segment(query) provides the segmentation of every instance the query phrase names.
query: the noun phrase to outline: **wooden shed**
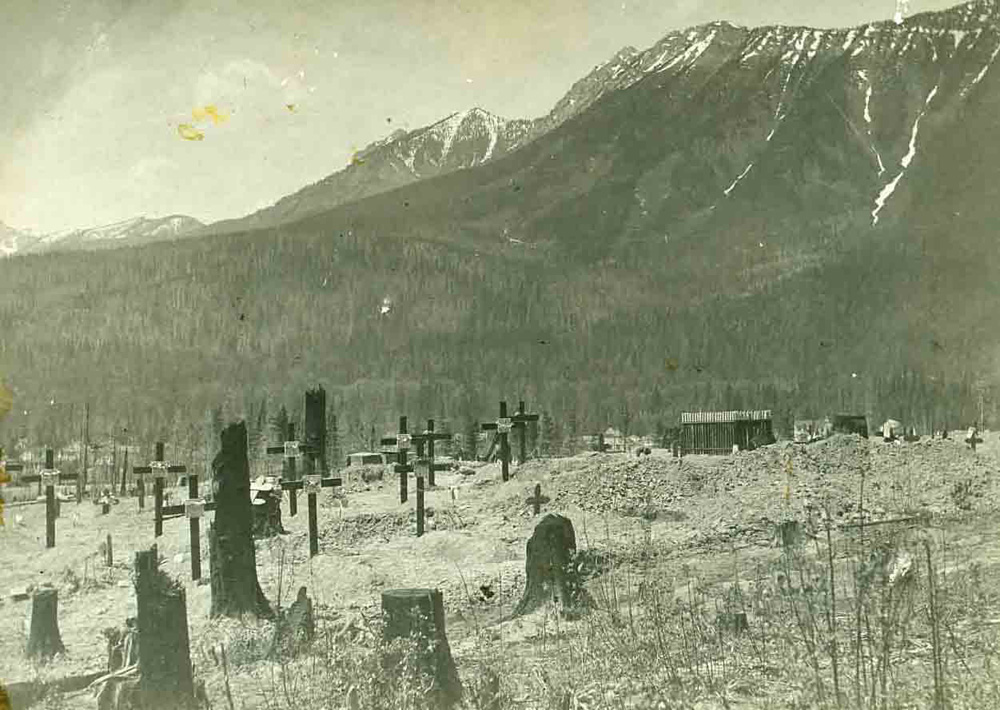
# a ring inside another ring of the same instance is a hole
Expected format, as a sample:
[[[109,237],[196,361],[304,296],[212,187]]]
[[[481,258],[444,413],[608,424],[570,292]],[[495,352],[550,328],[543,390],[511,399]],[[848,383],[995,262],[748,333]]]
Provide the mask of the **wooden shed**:
[[[837,415],[833,417],[833,428],[834,432],[848,434],[855,433],[867,438],[869,434],[867,419],[865,415]]]
[[[696,412],[681,413],[681,430],[680,445],[685,454],[731,454],[734,445],[739,446],[740,450],[751,450],[761,441],[774,442],[771,410],[754,410],[752,411]]]

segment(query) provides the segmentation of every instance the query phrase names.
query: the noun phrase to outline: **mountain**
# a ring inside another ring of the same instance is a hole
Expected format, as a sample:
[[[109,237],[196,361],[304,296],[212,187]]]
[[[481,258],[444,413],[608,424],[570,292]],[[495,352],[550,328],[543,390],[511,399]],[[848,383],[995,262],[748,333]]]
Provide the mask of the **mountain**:
[[[193,217],[173,215],[162,218],[151,218],[139,217],[94,228],[62,231],[39,236],[24,232],[17,232],[0,223],[0,256],[68,250],[101,249],[125,246],[133,246],[176,238],[191,233],[205,225]]]
[[[1000,220],[1000,66],[1000,14],[995,3],[982,0],[935,13],[838,30],[786,27],[743,28],[719,21],[671,34],[644,52],[625,51],[572,89],[552,128],[487,162],[424,179],[295,220],[255,229],[98,254],[48,255],[0,263],[0,332],[16,334],[0,342],[0,365],[29,409],[44,393],[71,391],[139,430],[174,430],[221,401],[232,414],[265,397],[294,406],[304,388],[325,381],[346,433],[391,425],[400,412],[464,425],[494,414],[498,395],[547,412],[567,431],[595,431],[625,420],[648,429],[690,408],[773,408],[784,421],[852,410],[924,426],[972,421],[980,383],[995,403],[1000,335],[990,324],[1000,305],[996,227]]]
[[[207,231],[217,232],[256,228],[291,221],[327,210],[342,204],[409,184],[416,181],[479,165],[508,153],[524,143],[530,135],[531,122],[524,120],[507,120],[478,108],[453,114],[432,125],[409,132],[398,130],[385,139],[373,143],[357,153],[347,167],[280,200],[275,204],[241,219],[227,220],[213,224]]]

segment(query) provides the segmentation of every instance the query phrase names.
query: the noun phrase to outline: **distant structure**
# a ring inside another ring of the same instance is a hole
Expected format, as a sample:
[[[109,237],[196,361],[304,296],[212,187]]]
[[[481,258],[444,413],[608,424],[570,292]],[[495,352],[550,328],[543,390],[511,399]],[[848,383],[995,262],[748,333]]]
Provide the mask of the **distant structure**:
[[[866,416],[862,415],[835,415],[832,420],[833,433],[857,434],[863,437],[867,438],[869,434],[868,424]]]
[[[731,454],[735,444],[741,450],[751,450],[760,445],[774,442],[772,413],[769,409],[749,411],[702,412],[682,413],[680,445],[683,454],[713,454],[720,455]]]
[[[368,464],[381,464],[385,463],[382,453],[366,452],[356,452],[348,455],[346,461],[346,466],[356,466]]]

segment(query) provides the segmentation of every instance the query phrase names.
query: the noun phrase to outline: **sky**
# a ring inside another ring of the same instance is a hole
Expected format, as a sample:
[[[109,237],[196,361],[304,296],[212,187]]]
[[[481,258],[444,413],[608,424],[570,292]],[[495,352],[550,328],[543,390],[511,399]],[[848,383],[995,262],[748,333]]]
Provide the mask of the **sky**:
[[[354,152],[400,128],[411,130],[475,105],[508,118],[532,118],[545,114],[576,80],[628,44],[642,51],[671,30],[720,19],[748,26],[779,24],[838,27],[893,18],[896,0],[296,0],[4,0],[0,51],[0,223],[40,233],[102,225],[138,216],[190,215],[206,222],[245,215],[345,167]],[[955,5],[955,0],[909,0],[910,14]]]

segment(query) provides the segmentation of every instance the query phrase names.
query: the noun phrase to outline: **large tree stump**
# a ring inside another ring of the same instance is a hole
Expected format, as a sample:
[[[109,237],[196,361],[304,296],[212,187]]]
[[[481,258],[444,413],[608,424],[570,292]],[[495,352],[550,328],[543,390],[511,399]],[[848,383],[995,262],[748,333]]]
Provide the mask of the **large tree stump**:
[[[247,612],[271,618],[273,613],[258,581],[253,537],[246,427],[244,421],[227,426],[221,433],[221,449],[213,461],[213,489],[216,506],[214,521],[209,530],[211,601],[211,616],[236,616]]]
[[[306,456],[304,474],[316,474],[327,475],[327,461],[326,442],[327,438],[326,419],[326,394],[324,388],[321,386],[314,390],[307,390],[305,394],[304,410],[304,444],[317,452],[314,456]]]
[[[551,600],[560,605],[563,614],[572,616],[583,610],[589,603],[589,597],[584,589],[575,563],[576,551],[575,531],[572,522],[566,517],[556,514],[547,514],[538,524],[526,546],[526,585],[524,593],[514,612],[514,617],[529,613]]]
[[[417,665],[435,681],[431,695],[437,707],[448,708],[459,702],[462,694],[462,685],[450,649],[446,635],[442,593],[436,589],[397,589],[384,591],[381,596],[385,624],[384,633],[385,640],[412,639],[417,645]],[[400,659],[390,654],[383,660],[384,671],[389,674]]]
[[[26,651],[28,657],[45,661],[57,654],[65,652],[58,625],[58,594],[56,589],[51,587],[42,587],[34,592],[32,599],[32,608],[29,638]]]
[[[142,708],[172,710],[192,708],[196,705],[187,621],[185,589],[160,570],[156,545],[149,550],[137,552],[135,560],[135,587],[137,598],[137,628],[140,641],[138,651],[140,676],[139,691]]]

